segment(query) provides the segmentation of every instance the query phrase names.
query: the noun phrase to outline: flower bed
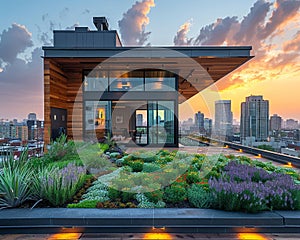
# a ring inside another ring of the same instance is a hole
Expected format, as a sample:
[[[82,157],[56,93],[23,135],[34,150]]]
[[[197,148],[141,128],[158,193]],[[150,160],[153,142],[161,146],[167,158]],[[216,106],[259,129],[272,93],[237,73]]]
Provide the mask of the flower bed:
[[[25,151],[18,162],[8,158],[0,167],[0,207],[42,207],[46,206],[55,207],[84,208],[173,208],[192,207],[221,209],[231,211],[258,212],[268,210],[300,210],[300,174],[291,168],[277,167],[271,164],[258,161],[253,161],[246,157],[224,156],[207,156],[199,154],[190,154],[182,152],[161,150],[156,152],[150,151],[140,151],[130,154],[111,150],[108,143],[92,145],[86,148],[83,142],[81,154],[85,156],[82,160],[76,152],[73,141],[66,143],[66,138],[62,138],[57,142],[52,144],[51,151],[42,158],[33,158],[29,160]],[[100,171],[94,176],[89,174],[90,169],[96,168]]]
[[[256,212],[266,210],[280,209],[285,210],[300,210],[300,187],[299,183],[300,177],[297,172],[289,168],[277,167],[269,163],[263,163],[259,161],[253,161],[245,157],[223,156],[215,156],[209,157],[198,154],[193,155],[185,153],[171,152],[161,150],[157,152],[137,152],[123,157],[116,161],[118,169],[109,174],[104,175],[98,178],[83,196],[78,205],[72,204],[67,207],[84,207],[82,206],[104,208],[123,208],[132,207],[147,208],[182,207],[213,208],[234,211]],[[210,162],[214,163],[213,167],[208,167]]]

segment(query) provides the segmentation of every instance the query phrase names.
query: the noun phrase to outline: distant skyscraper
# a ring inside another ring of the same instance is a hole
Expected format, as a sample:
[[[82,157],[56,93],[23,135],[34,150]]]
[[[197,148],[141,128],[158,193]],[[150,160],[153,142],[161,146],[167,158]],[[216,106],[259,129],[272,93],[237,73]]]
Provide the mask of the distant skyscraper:
[[[143,114],[137,114],[136,117],[136,125],[139,126],[143,126]]]
[[[212,119],[206,118],[204,120],[204,128],[206,132],[207,135],[211,135],[212,129]]]
[[[233,135],[233,127],[232,129],[233,115],[231,109],[231,100],[219,100],[215,102],[215,121],[214,126],[215,124],[215,130],[217,134],[221,134],[220,135],[229,137]]]
[[[195,125],[199,131],[199,132],[204,130],[204,114],[199,111],[195,114],[194,123],[195,121]]]
[[[285,123],[285,128],[288,129],[292,129],[290,130],[294,129],[297,129],[299,127],[298,122],[297,120],[291,119],[287,119]]]
[[[256,141],[263,141],[267,140],[268,136],[269,110],[269,100],[263,100],[263,96],[250,96],[246,98],[246,102],[242,102],[241,107],[241,127],[240,125],[241,130],[240,132],[241,136],[241,140],[245,140],[247,136],[248,137],[255,137]]]
[[[280,131],[281,129],[282,122],[282,118],[276,114],[274,114],[274,115],[270,117],[270,131]]]
[[[28,116],[28,120],[31,120],[36,121],[37,117],[36,119],[36,113],[29,113]]]

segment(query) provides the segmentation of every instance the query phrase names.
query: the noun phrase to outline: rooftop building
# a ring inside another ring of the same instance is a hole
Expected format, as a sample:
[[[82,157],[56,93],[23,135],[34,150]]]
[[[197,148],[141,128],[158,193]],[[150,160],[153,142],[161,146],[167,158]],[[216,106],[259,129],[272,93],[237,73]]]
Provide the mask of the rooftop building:
[[[45,129],[50,129],[49,133],[45,131],[45,143],[47,144],[64,132],[71,138],[96,140],[108,134],[116,136],[129,144],[153,146],[161,145],[166,146],[178,146],[178,105],[184,102],[199,92],[237,68],[252,58],[250,46],[233,46],[169,47],[127,47],[123,46],[116,30],[110,30],[106,18],[102,17],[93,18],[96,30],[91,30],[86,27],[77,27],[73,30],[54,30],[54,45],[50,47],[43,47],[44,53],[44,87],[45,91],[44,102]],[[143,114],[143,127],[139,126],[141,122],[141,115],[136,114]]]

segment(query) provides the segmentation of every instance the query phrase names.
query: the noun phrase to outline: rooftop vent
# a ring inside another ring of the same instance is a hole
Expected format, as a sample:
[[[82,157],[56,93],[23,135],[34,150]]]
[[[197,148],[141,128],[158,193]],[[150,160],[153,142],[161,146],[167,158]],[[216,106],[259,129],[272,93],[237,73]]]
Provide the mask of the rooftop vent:
[[[96,27],[98,31],[104,31],[108,30],[109,25],[107,20],[106,17],[93,17],[93,22]]]

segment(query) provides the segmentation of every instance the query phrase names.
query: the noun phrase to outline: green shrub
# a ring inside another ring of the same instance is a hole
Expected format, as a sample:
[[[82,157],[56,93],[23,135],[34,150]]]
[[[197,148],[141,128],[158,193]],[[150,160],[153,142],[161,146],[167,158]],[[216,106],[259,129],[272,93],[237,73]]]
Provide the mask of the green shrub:
[[[98,202],[97,200],[85,200],[87,201],[83,201],[79,203],[72,204],[68,204],[67,207],[68,208],[96,208],[96,206]]]
[[[208,192],[204,190],[202,186],[197,184],[193,184],[188,190],[187,193],[188,199],[192,206],[199,208],[209,208],[211,205],[211,194]]]
[[[149,200],[151,202],[158,203],[156,202],[162,201],[163,197],[163,193],[162,190],[158,189],[160,190],[158,190],[151,192],[144,193],[144,194]]]
[[[144,163],[143,168],[143,172],[145,172],[149,173],[161,170],[160,166],[154,163]]]
[[[189,184],[196,183],[201,181],[201,179],[198,172],[190,171],[192,172],[188,172],[186,178],[187,183]]]
[[[139,160],[136,160],[129,163],[131,164],[129,166],[132,168],[133,172],[140,172],[144,169],[143,168],[144,163],[143,162]]]
[[[170,186],[166,188],[165,189],[163,197],[166,202],[173,203],[179,203],[185,200],[187,194],[186,189],[183,184],[182,184],[175,183]]]
[[[294,190],[290,193],[292,193],[292,197],[294,201],[294,209],[296,210],[300,210],[300,193],[299,189],[298,191],[296,190]]]
[[[122,193],[121,191],[121,198],[123,203],[125,203],[133,201],[135,198],[135,193],[123,191]]]
[[[72,155],[76,154],[76,150],[75,143],[72,141],[67,141],[67,136],[63,134],[64,135],[62,135],[54,141],[51,142],[50,147],[48,151],[44,156],[44,158],[50,161],[57,161],[62,159],[63,158],[69,156],[67,155]]]
[[[99,147],[101,150],[101,151],[105,152],[109,150],[110,147],[109,144],[105,143],[101,143],[100,142]]]
[[[103,152],[101,149],[100,144],[95,144],[91,145],[92,144],[81,147],[79,150],[80,157],[82,160],[87,169],[95,168],[98,169],[104,169],[112,165],[111,164],[111,163],[105,154],[103,154]]]
[[[113,200],[111,201],[117,201],[115,200],[121,199],[121,192],[118,190],[110,187],[109,189],[108,187],[108,195],[109,199]]]

